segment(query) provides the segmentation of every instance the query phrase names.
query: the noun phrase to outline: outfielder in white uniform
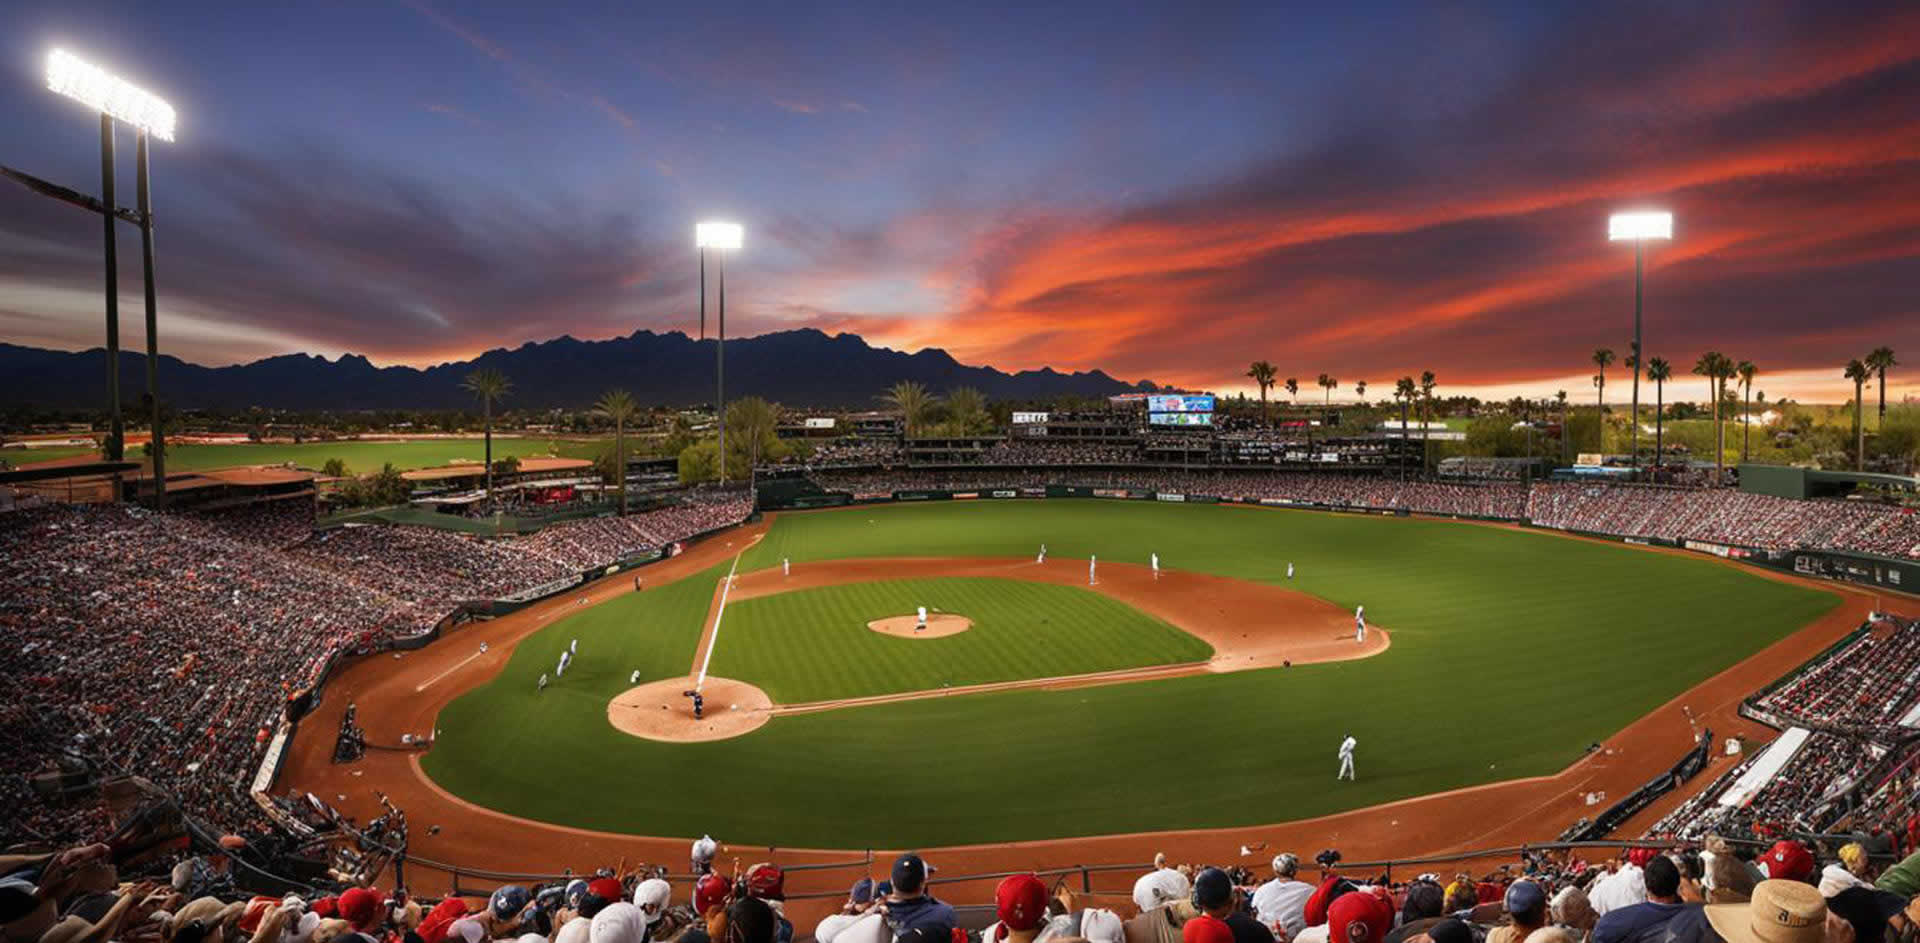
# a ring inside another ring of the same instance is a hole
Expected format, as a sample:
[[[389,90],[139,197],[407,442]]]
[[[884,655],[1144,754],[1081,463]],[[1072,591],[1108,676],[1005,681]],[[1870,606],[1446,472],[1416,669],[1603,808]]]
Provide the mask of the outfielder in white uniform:
[[[1089,562],[1089,585],[1094,585],[1096,582],[1096,576],[1097,556],[1090,555]]]
[[[916,632],[924,630],[927,626],[928,622],[928,609],[923,605],[918,607],[917,612],[917,617]]]
[[[1151,569],[1156,580],[1160,573],[1159,559],[1157,553],[1150,554]]]
[[[783,577],[790,575],[790,559],[783,557],[782,565],[783,571]]]
[[[1356,607],[1355,617],[1356,629],[1356,633],[1355,640],[1357,644],[1364,644],[1365,640],[1366,624],[1364,618],[1364,605]]]
[[[577,654],[577,638],[575,638],[570,640],[568,652]]]
[[[556,678],[563,676],[572,659],[572,652],[563,651],[560,656],[557,668],[554,674]]]
[[[542,692],[548,684],[549,680],[547,675],[543,672],[538,681],[538,687]]]
[[[630,676],[630,684],[637,684],[640,673],[638,669],[635,669]]]
[[[1290,561],[1287,565],[1286,577],[1290,580],[1294,578],[1294,564]]]
[[[1340,745],[1338,754],[1341,764],[1336,779],[1354,780],[1354,752],[1358,742],[1349,734]]]
[[[1040,547],[1036,562],[1039,564],[1044,564],[1047,552],[1046,545],[1043,543]]]

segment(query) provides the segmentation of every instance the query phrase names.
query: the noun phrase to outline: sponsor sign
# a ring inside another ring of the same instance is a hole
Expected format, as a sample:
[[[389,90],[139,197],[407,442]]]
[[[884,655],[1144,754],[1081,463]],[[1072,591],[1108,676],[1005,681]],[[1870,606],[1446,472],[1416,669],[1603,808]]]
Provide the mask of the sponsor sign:
[[[991,493],[992,498],[1019,498],[1020,492],[1012,490],[996,490]]]
[[[1211,413],[1215,408],[1215,398],[1211,395],[1149,395],[1146,399],[1149,413],[1192,412]]]
[[[818,418],[806,418],[804,421],[804,428],[811,429],[831,429],[836,427],[836,419],[832,417],[820,417]]]
[[[561,578],[501,597],[501,602],[512,603],[527,603],[564,590],[581,583],[583,579],[579,573],[568,577]]]
[[[977,499],[979,496],[979,492],[956,492],[951,495],[952,499],[959,500]]]
[[[1604,456],[1600,453],[1578,453],[1576,460],[1576,466],[1593,467],[1599,467],[1604,465]]]
[[[1155,493],[1156,500],[1164,502],[1177,503],[1184,503],[1187,497],[1183,494],[1167,493]]]
[[[1021,425],[1044,424],[1049,421],[1049,412],[1013,412],[1011,418],[1012,425]]]
[[[1094,488],[1092,491],[1092,496],[1102,498],[1127,498],[1131,497],[1130,492],[1125,489]]]

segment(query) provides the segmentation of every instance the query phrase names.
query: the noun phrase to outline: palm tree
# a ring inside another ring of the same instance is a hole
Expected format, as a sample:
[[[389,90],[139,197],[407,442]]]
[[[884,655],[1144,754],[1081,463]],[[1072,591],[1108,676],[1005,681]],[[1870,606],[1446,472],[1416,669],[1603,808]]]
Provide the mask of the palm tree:
[[[1655,466],[1661,463],[1663,440],[1663,392],[1664,384],[1671,376],[1671,365],[1663,359],[1658,357],[1648,359],[1646,376],[1656,386],[1656,451]]]
[[[1413,378],[1409,376],[1404,376],[1396,380],[1394,398],[1400,402],[1400,411],[1402,423],[1401,431],[1403,443],[1406,438],[1409,407],[1415,398],[1417,389]]]
[[[906,435],[911,438],[919,432],[934,402],[934,398],[919,384],[911,381],[902,381],[894,385],[882,398],[902,411]]]
[[[1878,404],[1878,416],[1880,424],[1884,426],[1885,410],[1885,387],[1887,371],[1898,364],[1893,351],[1890,347],[1881,346],[1875,349],[1865,358],[1864,365],[1877,376],[1879,389]]]
[[[1735,372],[1739,379],[1742,389],[1742,420],[1743,424],[1742,447],[1742,463],[1749,461],[1749,449],[1751,418],[1750,402],[1752,381],[1757,372],[1757,366],[1750,361],[1743,360],[1735,367]]]
[[[948,391],[947,401],[953,424],[960,435],[975,435],[982,424],[982,417],[986,416],[986,398],[979,390],[969,387],[961,387]]]
[[[1423,475],[1431,466],[1429,429],[1432,407],[1432,391],[1437,385],[1436,374],[1429,370],[1422,373],[1419,383],[1424,403],[1423,416]]]
[[[1326,405],[1330,406],[1330,396],[1333,389],[1337,388],[1338,381],[1327,374],[1319,374],[1317,382],[1326,392],[1325,399]]]
[[[1293,404],[1297,406],[1297,393],[1299,389],[1299,384],[1297,378],[1293,377],[1289,377],[1285,380],[1284,387],[1289,394]]]
[[[1717,351],[1709,351],[1701,356],[1694,367],[1692,372],[1707,379],[1713,408],[1713,417],[1716,457],[1716,475],[1714,486],[1718,487],[1723,478],[1724,458],[1724,439],[1721,422],[1721,408],[1724,397],[1725,380],[1733,374],[1733,364],[1729,358]]]
[[[464,388],[482,402],[485,449],[485,476],[487,501],[491,506],[493,493],[493,463],[491,455],[492,404],[508,395],[512,388],[511,381],[496,368],[482,368],[467,375],[462,384]]]
[[[1558,390],[1555,397],[1559,406],[1560,416],[1560,439],[1562,446],[1562,462],[1566,459],[1568,440],[1567,433],[1568,411],[1568,393],[1564,390]]]
[[[1615,352],[1609,348],[1600,348],[1593,351],[1591,361],[1598,367],[1599,372],[1595,377],[1598,407],[1601,419],[1598,425],[1600,442],[1597,447],[1604,454],[1604,417],[1606,410],[1604,397],[1605,369],[1617,360]]]
[[[1355,382],[1355,391],[1362,404],[1365,405],[1365,400],[1367,385],[1367,381],[1361,380]]]
[[[632,421],[639,409],[631,394],[622,388],[605,392],[594,406],[599,413],[614,421],[616,430],[614,466],[619,496],[619,513],[623,516],[627,513],[628,503],[627,480],[624,441],[624,429],[626,424]]]
[[[1854,359],[1847,364],[1844,374],[1845,378],[1854,381],[1856,389],[1854,400],[1854,417],[1856,436],[1856,471],[1864,471],[1864,427],[1862,411],[1863,390],[1865,382],[1870,378],[1872,372],[1860,359]]]
[[[1259,388],[1263,415],[1270,420],[1270,409],[1268,405],[1268,390],[1275,385],[1276,369],[1270,362],[1262,360],[1251,363],[1245,376],[1255,380]]]

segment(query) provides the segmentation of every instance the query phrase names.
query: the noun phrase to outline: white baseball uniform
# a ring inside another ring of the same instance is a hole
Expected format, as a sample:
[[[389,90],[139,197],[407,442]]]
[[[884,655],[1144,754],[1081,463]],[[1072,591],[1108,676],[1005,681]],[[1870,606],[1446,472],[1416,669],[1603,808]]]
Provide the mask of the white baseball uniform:
[[[1159,573],[1160,569],[1157,553],[1150,554],[1151,569],[1156,577]]]
[[[538,689],[543,690],[548,684],[548,677],[544,672],[540,677],[538,683]]]
[[[1355,613],[1356,633],[1355,639],[1356,643],[1363,644],[1365,639],[1366,624],[1364,618],[1364,606],[1358,606]]]
[[[637,669],[630,674],[630,684],[637,684],[640,673]]]
[[[1036,561],[1036,563],[1044,564],[1046,556],[1046,545],[1043,543],[1040,548]]]
[[[557,668],[555,674],[556,678],[562,676],[569,665],[572,658],[572,652],[563,652],[560,656]]]
[[[1290,561],[1287,566],[1286,577],[1290,580],[1294,578],[1294,564]]]
[[[923,629],[927,626],[928,620],[928,611],[926,606],[919,606],[917,611],[918,613],[918,622],[916,627],[916,631]]]
[[[1338,755],[1341,763],[1337,779],[1354,780],[1354,752],[1357,745],[1356,739],[1349,734],[1340,745]]]
[[[790,575],[790,558],[783,558],[782,564],[783,570],[783,576],[787,576]]]
[[[1097,556],[1090,556],[1089,561],[1089,585],[1093,585],[1096,581],[1096,574]]]
[[[572,653],[577,653],[577,638],[575,638],[570,640],[568,652]]]

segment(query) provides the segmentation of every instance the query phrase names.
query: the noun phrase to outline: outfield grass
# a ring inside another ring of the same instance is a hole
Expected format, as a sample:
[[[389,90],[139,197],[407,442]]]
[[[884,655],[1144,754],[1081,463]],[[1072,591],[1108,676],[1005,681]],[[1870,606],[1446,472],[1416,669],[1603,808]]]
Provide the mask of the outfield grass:
[[[948,578],[888,581],[808,589],[729,604],[710,670],[715,675],[753,682],[777,703],[786,704],[1207,660],[1214,652],[1206,642],[1122,603],[1086,589],[990,578]],[[911,639],[880,634],[867,628],[870,620],[913,614],[918,605],[967,616],[974,624],[966,633],[934,639]]]
[[[605,705],[638,666],[651,678],[687,671],[719,569],[664,590],[633,595],[559,622],[529,639],[497,681],[465,694],[440,716],[441,739],[423,763],[444,788],[490,808],[582,828],[818,847],[909,847],[1284,821],[1503,779],[1551,773],[1682,691],[1830,611],[1838,595],[1764,579],[1714,561],[1523,531],[1417,519],[1117,502],[1051,500],[885,506],[782,516],[740,567],[852,557],[953,555],[1029,557],[1045,541],[1052,556],[1139,561],[1158,551],[1164,566],[1281,583],[1288,560],[1298,565],[1291,587],[1348,608],[1357,603],[1394,634],[1394,646],[1378,658],[1069,690],[1022,690],[781,717],[741,739],[668,745],[619,734],[605,722]],[[577,633],[583,655],[561,689],[535,695],[534,680]],[[1349,732],[1359,739],[1358,782],[1335,784],[1335,746]],[[764,783],[753,803],[736,802],[734,790],[667,786],[692,779],[705,783]]]

